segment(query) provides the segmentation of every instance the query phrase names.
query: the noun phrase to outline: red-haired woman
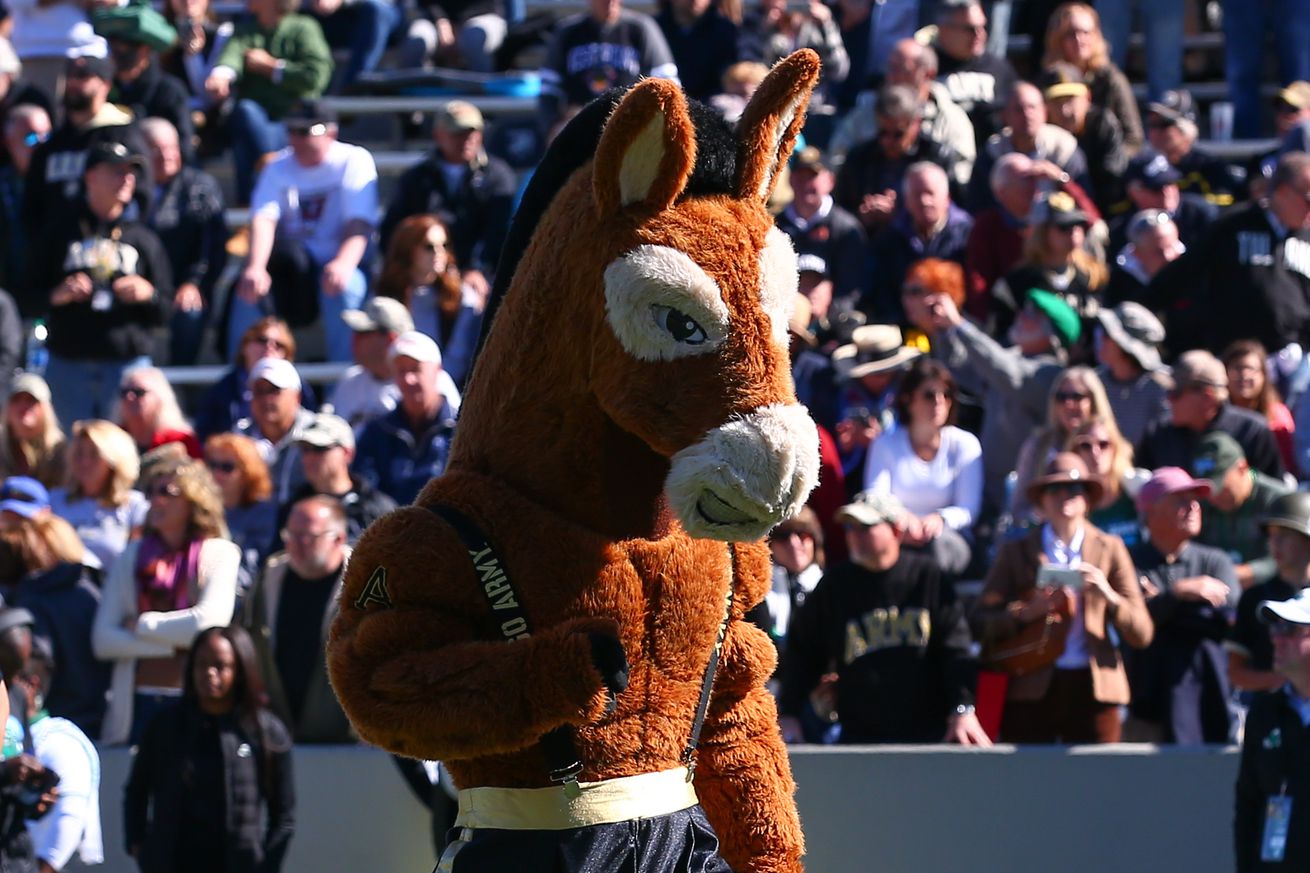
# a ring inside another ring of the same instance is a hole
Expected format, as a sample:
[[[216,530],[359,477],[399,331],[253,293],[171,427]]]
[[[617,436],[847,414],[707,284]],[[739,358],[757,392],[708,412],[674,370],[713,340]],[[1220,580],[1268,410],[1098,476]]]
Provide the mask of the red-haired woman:
[[[910,312],[910,301],[923,299],[943,293],[954,302],[957,309],[963,311],[965,307],[965,274],[962,266],[954,261],[937,258],[924,258],[912,264],[906,272],[901,292],[903,306]],[[917,347],[924,351],[928,349],[928,336],[918,329],[911,329],[906,332],[906,344]]]

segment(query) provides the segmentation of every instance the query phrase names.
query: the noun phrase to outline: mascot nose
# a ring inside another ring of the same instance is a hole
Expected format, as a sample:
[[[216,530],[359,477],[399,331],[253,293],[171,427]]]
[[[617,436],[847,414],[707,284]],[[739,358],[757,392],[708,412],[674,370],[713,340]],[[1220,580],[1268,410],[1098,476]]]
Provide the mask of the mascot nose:
[[[674,455],[665,488],[671,507],[685,530],[694,537],[739,542],[761,539],[770,529],[798,512],[818,480],[819,445],[816,425],[800,404],[766,406],[712,429],[699,441]]]

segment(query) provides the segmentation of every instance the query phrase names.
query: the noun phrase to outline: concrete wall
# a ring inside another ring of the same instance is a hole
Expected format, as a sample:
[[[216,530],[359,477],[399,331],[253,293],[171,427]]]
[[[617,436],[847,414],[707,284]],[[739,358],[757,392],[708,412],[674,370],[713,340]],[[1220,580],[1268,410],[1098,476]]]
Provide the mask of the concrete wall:
[[[1231,801],[1237,761],[1235,749],[1159,750],[1143,745],[1098,748],[1053,749],[1004,747],[986,751],[936,747],[804,748],[793,749],[792,762],[799,786],[798,798],[809,849],[806,868],[813,873],[1021,873],[1130,871],[1134,873],[1224,873],[1231,870]],[[427,873],[434,865],[427,814],[412,797],[387,755],[364,748],[303,747],[295,751],[299,827],[284,871],[294,873]],[[116,748],[103,753],[102,809],[107,853],[106,873],[131,873],[136,868],[122,851],[121,792],[128,766],[127,752]]]

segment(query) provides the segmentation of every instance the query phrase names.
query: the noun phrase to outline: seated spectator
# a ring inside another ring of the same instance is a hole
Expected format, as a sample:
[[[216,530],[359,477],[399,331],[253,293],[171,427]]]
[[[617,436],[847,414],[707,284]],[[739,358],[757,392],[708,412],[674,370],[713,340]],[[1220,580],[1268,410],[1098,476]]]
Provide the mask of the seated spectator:
[[[1118,537],[1131,549],[1141,540],[1141,529],[1132,495],[1150,473],[1133,468],[1133,446],[1119,434],[1112,419],[1092,418],[1073,429],[1063,450],[1077,454],[1100,481],[1103,489],[1101,498],[1090,507],[1088,518],[1099,530]]]
[[[904,208],[898,209],[890,224],[873,238],[871,246],[875,269],[870,295],[860,307],[875,320],[900,323],[905,320],[900,304],[900,291],[908,268],[913,262],[929,257],[964,263],[967,241],[973,226],[973,218],[951,200],[949,184],[945,172],[935,163],[924,161],[911,165],[906,171]]]
[[[260,670],[266,677],[270,709],[290,728],[296,743],[353,743],[357,739],[329,683],[326,666],[327,631],[336,617],[346,563],[352,551],[347,543],[347,520],[338,500],[321,495],[302,498],[293,504],[281,533],[286,549],[270,557],[243,608],[243,624],[251,633],[259,658]]]
[[[57,673],[55,656],[45,645],[33,645],[26,663],[12,681],[25,705],[24,711],[14,714],[27,723],[33,754],[45,768],[59,775],[58,790],[54,804],[44,816],[27,823],[41,870],[57,871],[104,863],[99,800],[101,767],[98,752],[83,728],[72,720],[58,715],[50,708],[50,698],[63,671],[71,669],[66,665]]]
[[[389,251],[395,231],[404,219],[418,215],[434,215],[446,230],[453,264],[461,269],[463,280],[485,297],[501,254],[518,188],[516,174],[503,159],[488,154],[484,147],[484,119],[478,108],[464,101],[451,101],[437,114],[433,124],[434,150],[429,156],[401,174],[380,226],[381,250]]]
[[[177,78],[162,70],[157,54],[168,49],[178,40],[176,31],[163,15],[151,6],[141,3],[95,9],[92,19],[96,32],[107,40],[114,67],[113,92],[116,104],[130,111],[138,121],[153,117],[168,121],[179,134],[179,146],[184,161],[190,163],[193,158],[193,127],[186,86]]]
[[[286,525],[294,507],[306,499],[317,495],[333,498],[339,505],[344,515],[346,545],[353,547],[368,526],[398,506],[394,500],[378,490],[366,480],[351,473],[350,466],[355,456],[356,440],[349,424],[339,416],[320,412],[300,431],[297,438],[301,451],[301,461],[305,482],[278,511],[276,530],[281,531]]]
[[[403,13],[394,0],[356,0],[352,3],[341,0],[307,0],[301,4],[301,9],[318,21],[325,39],[332,49],[349,51],[349,58],[336,83],[336,87],[343,89],[353,85],[360,75],[374,71],[381,61],[392,33],[402,23]]]
[[[194,458],[201,458],[200,444],[182,412],[172,387],[162,372],[156,367],[140,366],[125,371],[120,382],[118,411],[119,425],[132,436],[139,454],[143,455],[151,449],[168,442],[180,441],[184,443],[188,455]]]
[[[204,462],[220,490],[229,537],[241,550],[242,558],[237,589],[243,593],[250,589],[268,552],[270,532],[277,529],[277,504],[271,499],[272,487],[268,469],[254,441],[247,437],[228,433],[213,435],[205,441]]]
[[[1227,638],[1229,680],[1234,688],[1245,691],[1274,691],[1283,685],[1285,678],[1273,670],[1274,650],[1268,626],[1260,621],[1259,612],[1262,604],[1302,599],[1304,590],[1310,586],[1310,493],[1294,492],[1277,499],[1269,505],[1262,522],[1268,536],[1268,552],[1277,570],[1271,578],[1246,588],[1237,604],[1236,617]]]
[[[110,678],[108,666],[97,659],[91,647],[92,627],[101,599],[101,573],[86,564],[88,554],[69,523],[39,507],[39,503],[25,503],[8,496],[0,505],[15,515],[14,521],[0,529],[0,576],[5,582],[4,600],[9,605],[26,609],[33,617],[32,635],[65,667],[57,679],[44,685],[45,709],[53,715],[68,719],[92,736],[100,736]]]
[[[1285,469],[1295,472],[1298,468],[1295,456],[1294,441],[1295,426],[1291,413],[1281,399],[1270,377],[1268,352],[1259,342],[1251,340],[1239,340],[1226,347],[1221,356],[1228,378],[1232,406],[1253,411],[1264,418],[1277,444]]]
[[[347,321],[353,332],[352,352],[355,362],[336,384],[329,398],[333,412],[346,420],[355,428],[394,409],[399,393],[396,386],[389,356],[390,347],[398,336],[414,329],[410,313],[401,302],[387,296],[369,298],[363,309],[346,313]],[[385,286],[385,272],[381,284]]]
[[[283,358],[263,358],[252,368],[249,379],[252,395],[250,417],[237,422],[235,431],[254,440],[261,456],[268,467],[272,485],[272,499],[280,506],[304,482],[300,459],[300,447],[296,441],[299,433],[313,418],[314,413],[301,404],[301,379],[293,364]]]
[[[1243,589],[1269,580],[1275,572],[1275,561],[1269,556],[1263,523],[1272,505],[1292,490],[1286,484],[1251,468],[1240,445],[1228,434],[1212,431],[1198,441],[1190,467],[1193,475],[1212,481],[1214,488],[1204,513],[1198,542],[1224,550],[1236,565],[1237,577]]]
[[[1018,743],[1118,743],[1121,733],[1119,708],[1129,703],[1129,686],[1118,641],[1131,648],[1145,648],[1152,640],[1153,627],[1128,551],[1120,539],[1099,530],[1087,520],[1088,509],[1099,500],[1103,486],[1076,454],[1062,453],[1054,457],[1029,488],[1029,499],[1039,507],[1046,521],[1021,539],[1003,544],[975,607],[971,624],[985,651],[1001,646],[1027,625],[1053,614],[1062,616],[1067,632],[1062,649],[1051,662],[1029,673],[1009,676],[1001,730],[1002,741]],[[1051,582],[1043,567],[1073,570],[1081,580],[1078,586]]]
[[[828,705],[818,707],[840,714],[840,743],[908,743],[947,742],[985,746],[991,744],[973,712],[974,661],[963,609],[930,558],[901,550],[903,507],[893,495],[864,492],[837,513],[845,528],[851,560],[826,572],[790,625],[787,666],[779,708],[784,741],[803,741],[802,717],[825,716],[809,704],[817,695]]]
[[[761,604],[747,616],[768,634],[779,650],[780,665],[786,651],[787,633],[792,619],[823,576],[825,566],[824,533],[817,514],[806,505],[791,519],[778,525],[768,536],[772,565],[772,585]]]
[[[1090,101],[1098,110],[1105,112],[1122,132],[1122,142],[1128,157],[1141,149],[1144,137],[1138,106],[1128,79],[1109,57],[1109,47],[1101,30],[1101,22],[1097,10],[1087,3],[1063,3],[1049,19],[1045,35],[1045,53],[1041,64],[1048,69],[1059,64],[1069,65],[1087,87]]]
[[[209,0],[168,0],[161,11],[178,32],[178,40],[173,48],[160,54],[160,65],[163,70],[183,83],[187,89],[188,101],[199,142],[197,153],[202,158],[215,157],[228,145],[222,108],[206,91],[206,82],[224,47],[236,30],[233,21],[219,22]]]
[[[558,121],[568,107],[584,105],[610,88],[630,86],[643,76],[678,80],[678,70],[667,42],[656,21],[644,13],[623,9],[620,0],[588,0],[586,12],[565,17],[558,22],[549,41],[546,58],[541,70],[541,110],[543,127],[548,129]]]
[[[1065,63],[1058,63],[1047,68],[1040,79],[1046,104],[1047,116],[1053,124],[1074,135],[1088,163],[1088,177],[1098,205],[1104,210],[1118,200],[1121,193],[1121,179],[1129,159],[1122,130],[1115,116],[1096,105],[1079,69]],[[1140,120],[1138,131],[1140,139]]]
[[[295,338],[286,322],[274,316],[267,316],[253,323],[241,337],[234,363],[221,378],[207,389],[196,410],[195,420],[196,432],[201,439],[232,430],[240,419],[250,416],[251,387],[249,381],[249,374],[257,362],[264,357],[281,358],[295,362],[297,347]],[[302,405],[312,410],[318,406],[312,384],[302,384]]]
[[[870,283],[870,253],[864,227],[854,215],[835,203],[832,194],[836,179],[819,148],[809,146],[796,153],[790,160],[790,183],[794,199],[776,217],[777,226],[790,238],[798,255],[813,255],[822,259],[831,278],[834,299],[853,305],[865,299]]]
[[[1119,251],[1129,242],[1128,227],[1135,215],[1142,211],[1151,209],[1164,211],[1172,217],[1182,243],[1186,245],[1198,245],[1210,224],[1218,214],[1218,207],[1203,196],[1193,191],[1183,192],[1178,188],[1183,176],[1164,156],[1152,150],[1146,150],[1128,162],[1123,178],[1127,200],[1112,207],[1113,218],[1109,226],[1110,240],[1109,251]]]
[[[1093,346],[1098,366],[1095,371],[1105,387],[1111,411],[1122,436],[1131,446],[1139,443],[1148,425],[1169,412],[1167,394],[1174,384],[1162,362],[1158,348],[1165,338],[1164,328],[1149,310],[1137,303],[1123,302],[1112,308],[1102,308],[1097,312]]]
[[[485,297],[480,290],[462,282],[459,266],[450,258],[448,229],[433,215],[408,217],[399,225],[388,249],[386,261],[377,284],[377,295],[401,301],[412,318],[412,323],[403,327],[393,325],[395,335],[414,328],[433,338],[442,350],[443,369],[460,389],[469,376],[482,325]],[[358,310],[345,316],[358,341],[361,329],[371,320]],[[386,348],[395,337],[391,335],[385,345],[379,340],[375,351],[378,357],[384,357]]]
[[[933,44],[939,59],[938,79],[946,88],[953,102],[965,110],[971,120],[979,147],[1002,128],[1001,111],[1006,98],[1018,77],[1008,60],[987,50],[987,15],[980,0],[947,0],[938,4],[936,40]]]
[[[1091,217],[1079,209],[1073,197],[1066,192],[1056,191],[1038,199],[1029,216],[1029,230],[1019,262],[992,287],[994,329],[999,332],[1007,330],[1031,289],[1041,289],[1059,297],[1078,313],[1084,324],[1084,345],[1069,350],[1075,360],[1088,360],[1090,356],[1087,346],[1092,321],[1099,307],[1101,292],[1108,276],[1104,264],[1086,251],[1084,244]]]
[[[444,472],[455,424],[454,413],[440,391],[441,353],[435,342],[424,334],[412,331],[397,338],[389,353],[400,395],[396,410],[366,424],[358,440],[352,471],[401,505],[410,505],[428,480]]]
[[[147,226],[127,216],[139,176],[148,180],[144,160],[119,143],[103,143],[90,149],[82,177],[86,190],[84,202],[53,218],[35,248],[30,283],[48,295],[50,309],[48,331],[49,362],[44,375],[51,387],[55,408],[62,422],[108,416],[124,370],[148,362],[154,343],[153,329],[161,323],[161,308],[172,296],[171,267],[159,238]]]
[[[1022,443],[1046,416],[1051,386],[1064,367],[1067,349],[1078,341],[1082,327],[1075,311],[1057,296],[1038,290],[1030,294],[1009,332],[1015,346],[1007,349],[962,316],[953,298],[941,293],[924,297],[903,297],[909,321],[931,336],[934,356],[948,364],[960,385],[981,397],[985,414],[980,437],[983,453],[985,507],[993,514],[1006,507],[1005,479],[1014,467]]]
[[[842,40],[841,30],[833,16],[833,10],[825,3],[812,0],[805,9],[790,9],[784,0],[761,0],[758,6],[746,11],[740,28],[745,41],[751,42],[759,59],[768,67],[801,48],[810,48],[819,55],[822,67],[820,87],[817,93],[822,102],[831,102],[830,97],[847,78],[850,71],[850,60]]]
[[[1170,414],[1150,423],[1137,448],[1138,463],[1146,469],[1156,469],[1162,466],[1189,466],[1200,438],[1205,434],[1217,431],[1227,433],[1242,447],[1243,454],[1253,468],[1274,478],[1281,478],[1285,472],[1277,444],[1264,418],[1259,414],[1235,406],[1229,402],[1228,376],[1223,364],[1206,350],[1192,350],[1180,355],[1173,368],[1174,388],[1168,395]]]
[[[837,348],[831,355],[835,379],[840,388],[835,435],[849,492],[858,492],[863,481],[868,448],[883,433],[893,428],[896,422],[895,403],[898,381],[910,364],[923,353],[905,345],[900,329],[892,325],[867,325],[854,330],[849,344]]]
[[[1016,481],[1009,505],[1009,510],[1016,524],[1026,524],[1032,520],[1036,506],[1029,501],[1027,494],[1029,484],[1040,475],[1054,455],[1064,452],[1075,430],[1092,421],[1113,423],[1113,416],[1103,384],[1092,368],[1080,365],[1068,368],[1052,383],[1048,399],[1044,426],[1033,431],[1021,446],[1015,463]]]
[[[139,473],[139,458],[131,436],[108,420],[75,421],[68,453],[68,477],[64,488],[56,488],[51,493],[51,511],[71,524],[86,547],[98,560],[98,565],[108,571],[131,539],[136,537],[145,521],[148,504],[146,497],[134,489]]]
[[[912,308],[921,315],[924,311],[923,306],[907,302],[906,298],[912,298],[920,304],[933,295],[944,294],[951,298],[957,309],[963,311],[965,304],[965,285],[964,272],[956,262],[935,258],[924,258],[911,265],[906,273],[901,290],[901,307],[903,312],[907,312]],[[919,324],[907,318],[907,322],[913,326],[907,331],[907,345],[918,347],[931,346],[930,335],[925,333]]]
[[[252,199],[250,257],[238,280],[227,327],[228,347],[235,354],[237,341],[258,318],[276,313],[294,327],[309,325],[320,315],[329,361],[350,361],[350,332],[341,320],[343,312],[361,307],[367,292],[367,276],[362,265],[377,215],[377,172],[371,153],[362,147],[339,142],[334,114],[315,103],[302,103],[287,111],[286,120],[292,146],[262,169]]]
[[[1222,643],[1228,632],[1230,606],[1235,606],[1240,589],[1232,562],[1223,551],[1192,542],[1201,529],[1201,501],[1211,494],[1210,482],[1192,479],[1182,468],[1166,467],[1157,471],[1139,492],[1136,503],[1150,538],[1129,549],[1140,578],[1156,634],[1147,649],[1129,652],[1128,668],[1132,697],[1124,730],[1124,741],[1192,745],[1228,743],[1230,735],[1229,685]]]
[[[308,16],[297,14],[298,0],[247,0],[246,5],[251,17],[240,20],[205,81],[205,93],[217,103],[232,103],[229,119],[238,204],[250,203],[258,161],[265,155],[279,151],[287,145],[286,114],[299,101],[319,97],[328,86],[333,68],[331,54],[319,24]]]
[[[21,105],[5,114],[1,130],[3,145],[0,166],[0,286],[14,295],[21,311],[29,318],[45,312],[45,300],[35,300],[26,292],[25,283],[30,235],[25,225],[21,207],[24,199],[24,191],[34,150],[50,136],[51,122],[46,110],[34,105]]]
[[[226,241],[228,236],[225,219],[223,196],[218,182],[209,173],[184,165],[178,132],[167,120],[147,117],[140,125],[147,144],[156,189],[153,193],[153,206],[147,217],[147,225],[157,234],[169,256],[175,286],[168,323],[170,364],[178,366],[195,364],[201,347],[206,324],[213,305],[215,288],[227,263]]]
[[[1108,282],[1103,296],[1106,305],[1117,305],[1125,301],[1152,301],[1151,282],[1164,268],[1185,253],[1186,249],[1179,236],[1179,229],[1168,212],[1157,209],[1147,209],[1136,214],[1126,227],[1127,242],[1115,255]]]
[[[496,52],[504,43],[509,27],[506,17],[498,11],[501,4],[484,0],[441,0],[421,0],[406,26],[406,34],[398,50],[397,66],[401,69],[413,69],[430,67],[467,69],[476,72],[492,73],[497,70]]]
[[[189,866],[199,869],[194,859],[261,858],[258,867],[268,873],[279,873],[294,829],[294,795],[290,730],[266,707],[264,682],[250,636],[244,629],[236,626],[203,630],[190,646],[183,667],[183,692],[144,733],[124,789],[123,816],[126,849],[145,870],[171,870],[179,856],[190,859]]]
[[[712,0],[662,0],[656,20],[668,44],[678,71],[678,77],[687,95],[698,100],[707,100],[717,92],[724,71],[740,59],[740,37],[738,24],[723,14]]]
[[[1280,350],[1292,342],[1310,345],[1306,326],[1310,321],[1310,200],[1310,154],[1291,153],[1281,158],[1271,179],[1269,196],[1264,200],[1236,206],[1211,225],[1203,240],[1157,275],[1151,285],[1151,308],[1163,313],[1173,349],[1201,348],[1220,350],[1236,339],[1257,339],[1269,350]]]
[[[49,385],[39,376],[32,373],[21,373],[11,383],[0,426],[0,476],[30,476],[49,488],[60,486],[66,478],[66,439],[52,405]]]
[[[1153,151],[1163,155],[1180,176],[1178,184],[1181,192],[1194,192],[1218,207],[1230,206],[1243,197],[1246,185],[1244,172],[1221,158],[1194,147],[1199,134],[1194,101],[1191,94],[1183,88],[1164,92],[1158,100],[1148,104],[1146,122],[1147,142]]]
[[[231,622],[241,557],[239,548],[228,540],[221,498],[217,485],[201,463],[186,458],[158,468],[147,488],[150,504],[142,539],[131,543],[109,570],[91,638],[97,657],[113,663],[110,700],[100,740],[107,744],[138,743],[153,716],[184,693],[186,652],[199,632]]]
[[[916,93],[906,86],[888,85],[879,90],[876,111],[878,132],[873,139],[859,144],[852,148],[838,173],[833,196],[838,204],[861,220],[871,237],[888,225],[902,201],[904,178],[909,166],[920,161],[936,163],[952,176],[960,156],[947,145],[931,139],[923,124],[923,106]]]
[[[898,427],[879,436],[870,449],[864,472],[864,491],[895,495],[906,509],[900,520],[903,548],[928,555],[948,579],[959,577],[971,563],[974,525],[980,516],[982,497],[982,449],[976,436],[954,426],[958,390],[948,368],[938,361],[920,357],[912,362],[897,388],[895,405]]]

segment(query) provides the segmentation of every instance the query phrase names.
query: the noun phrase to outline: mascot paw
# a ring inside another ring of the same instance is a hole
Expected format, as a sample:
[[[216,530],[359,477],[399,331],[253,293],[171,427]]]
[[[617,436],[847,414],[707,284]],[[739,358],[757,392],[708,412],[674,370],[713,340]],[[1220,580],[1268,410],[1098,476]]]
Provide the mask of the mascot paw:
[[[622,643],[613,635],[600,632],[588,632],[592,661],[601,676],[609,695],[609,701],[606,714],[612,713],[617,705],[617,695],[627,688],[629,676],[629,666]]]

